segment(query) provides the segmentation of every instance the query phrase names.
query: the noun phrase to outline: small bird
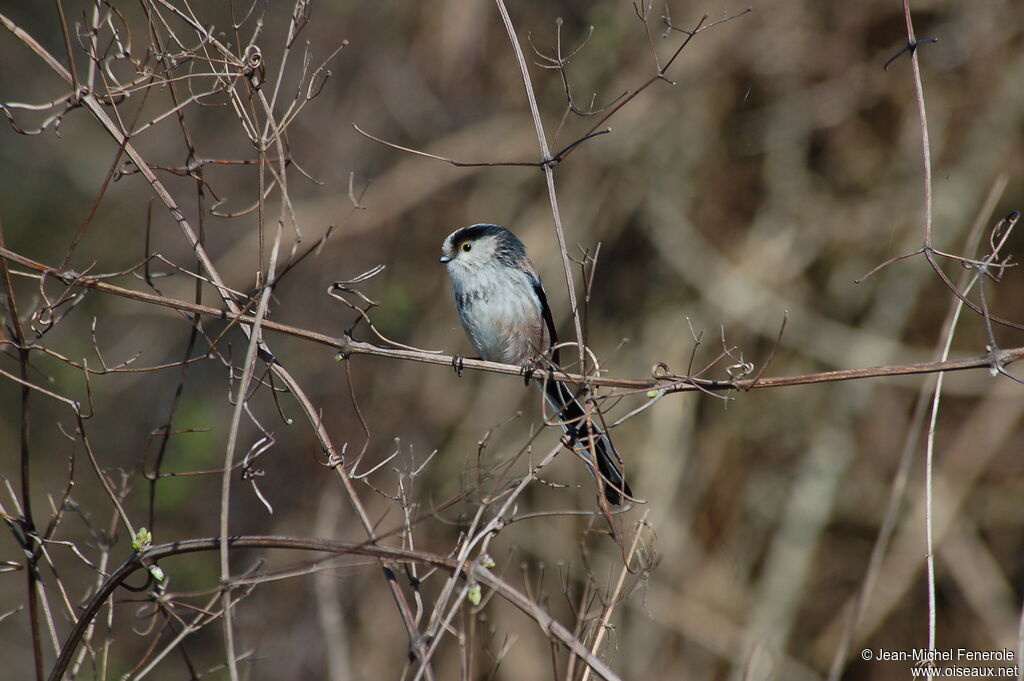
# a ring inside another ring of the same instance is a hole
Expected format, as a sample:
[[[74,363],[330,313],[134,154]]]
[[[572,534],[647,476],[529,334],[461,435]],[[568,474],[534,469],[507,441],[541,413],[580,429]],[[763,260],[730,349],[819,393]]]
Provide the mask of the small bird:
[[[529,370],[543,365],[546,355],[557,342],[555,326],[544,288],[535,268],[527,256],[524,244],[508,230],[495,224],[476,224],[454,230],[443,242],[440,262],[445,263],[452,282],[458,315],[468,337],[481,359],[523,366]],[[538,382],[574,448],[587,461],[589,470],[594,473],[592,451],[596,456],[597,468],[605,497],[611,504],[620,504],[623,496],[631,497],[632,493],[618,465],[620,460],[609,438],[587,414],[567,384],[550,379]],[[556,348],[551,354],[551,363],[558,367],[558,353]]]

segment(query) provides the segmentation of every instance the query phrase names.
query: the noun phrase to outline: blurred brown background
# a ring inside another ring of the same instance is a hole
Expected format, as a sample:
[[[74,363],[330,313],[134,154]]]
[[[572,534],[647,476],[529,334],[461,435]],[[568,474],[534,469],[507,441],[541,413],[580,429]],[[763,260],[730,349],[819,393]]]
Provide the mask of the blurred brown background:
[[[609,120],[613,133],[588,141],[555,170],[569,248],[601,248],[586,320],[590,344],[611,377],[646,377],[657,361],[685,373],[699,332],[695,371],[721,352],[722,337],[760,371],[788,310],[788,324],[768,372],[772,376],[934,359],[952,296],[920,255],[853,283],[882,260],[921,246],[923,218],[921,139],[908,57],[881,68],[907,41],[899,2],[762,1],[748,14],[695,36],[668,73]],[[628,580],[635,590],[615,610],[601,654],[623,678],[811,680],[829,676],[894,488],[918,392],[934,378],[908,377],[754,391],[721,398],[698,394],[673,395],[614,430],[635,492],[646,501],[621,520],[627,533],[648,512],[643,554],[651,569]],[[290,101],[307,41],[315,65],[346,39],[321,95],[308,104],[288,130],[290,156],[321,185],[290,171],[288,188],[306,247],[334,224],[331,240],[280,282],[269,316],[274,320],[339,336],[355,316],[324,293],[330,282],[386,265],[361,291],[382,304],[371,313],[382,334],[417,347],[469,353],[437,254],[447,232],[473,222],[500,222],[520,235],[542,274],[564,338],[570,337],[569,306],[542,173],[535,168],[460,168],[386,148],[354,132],[352,122],[383,139],[465,161],[537,160],[537,143],[512,50],[492,2],[362,2],[316,2],[284,75],[281,102]],[[934,484],[938,649],[1017,649],[1024,556],[1022,387],[973,370],[946,376],[937,426]],[[912,2],[917,36],[939,38],[920,49],[934,172],[935,247],[960,254],[974,220],[989,223],[1024,204],[1024,20],[1019,2]],[[539,397],[513,378],[358,356],[351,361],[354,390],[372,436],[360,471],[401,452],[368,480],[383,493],[397,494],[402,481],[419,514],[465,488],[516,452],[540,423]],[[251,679],[373,679],[401,677],[408,641],[378,567],[368,560],[343,567],[260,586],[237,607],[238,643]],[[0,129],[0,215],[8,248],[56,266],[90,209],[118,147],[80,108],[37,137]],[[277,442],[260,460],[259,487],[275,509],[270,516],[246,483],[234,483],[231,531],[364,539],[302,416],[284,397],[285,424],[265,389],[252,408]],[[927,647],[923,441],[919,431],[892,537],[851,639],[842,679],[907,679],[909,662],[862,662],[860,650]],[[642,25],[629,1],[544,2],[508,2],[524,48],[552,51],[558,17],[566,51],[595,30],[567,70],[577,102],[600,107],[649,78],[656,70]],[[603,590],[619,577],[623,553],[591,515],[553,515],[511,524],[490,546],[498,571],[573,627],[570,605],[589,575]],[[180,373],[174,370],[94,378],[89,438],[101,465],[128,485],[126,510],[143,525],[150,491],[140,468],[169,412]],[[89,327],[108,366],[140,354],[139,366],[181,361],[189,337],[189,321],[165,309],[92,293],[40,342],[63,355],[98,366]],[[68,267],[100,273],[125,269],[154,251],[191,270],[196,260],[165,209],[139,174],[112,182]],[[203,430],[171,437],[164,471],[212,469],[221,466],[231,410],[226,368],[211,359],[191,366],[174,428]],[[563,678],[564,668],[532,621],[495,598],[478,614],[460,613],[457,628],[478,616],[476,678],[487,678],[503,646],[509,646],[493,679]],[[358,452],[364,439],[340,365],[326,348],[271,336],[275,354],[321,408],[334,440]],[[57,402],[35,395],[32,408],[33,502],[44,523],[67,478],[74,421]],[[220,475],[169,478],[157,485],[155,541],[218,534]],[[202,216],[207,248],[231,287],[248,290],[258,269],[255,213],[235,219]],[[0,100],[39,103],[64,95],[66,86],[11,33],[0,35]],[[565,452],[521,500],[518,513],[594,508],[593,482]],[[93,470],[77,461],[74,509],[58,534],[96,561],[99,531],[117,526]],[[131,602],[121,604],[103,677],[99,646],[82,667],[81,678],[122,678],[149,645],[147,612]],[[251,159],[254,153],[229,106],[191,106],[185,111],[196,147],[206,158]],[[209,166],[207,206],[235,212],[254,203],[259,188],[253,166]],[[416,525],[415,548],[445,554],[475,509],[471,498]],[[0,473],[18,487],[19,387],[0,380]],[[0,655],[11,678],[29,678],[33,670],[26,612],[0,619]],[[33,2],[0,10],[62,60],[66,57],[54,7]],[[134,140],[151,163],[181,167],[189,161],[178,123],[171,116]],[[268,79],[276,79],[291,3],[258,4]],[[214,554],[165,562],[175,592],[215,587],[219,571]],[[87,399],[81,372],[36,354],[32,381],[77,400]],[[550,139],[565,109],[564,92],[557,73],[530,66]],[[72,606],[82,600],[97,575],[67,548],[51,547]],[[1015,269],[985,291],[993,313],[1022,323],[1021,273]],[[685,28],[747,7],[721,2],[671,2],[672,21]],[[199,671],[224,661],[218,622],[184,644]],[[951,356],[982,355],[987,342],[980,316],[964,311]],[[158,171],[191,222],[201,223],[194,180]],[[359,491],[381,529],[402,521],[398,504],[362,485]],[[24,604],[24,572],[0,573],[0,615]],[[436,657],[437,678],[459,678],[457,645],[449,636]],[[239,552],[234,569],[292,564],[297,557]],[[163,295],[192,300],[195,284],[181,275],[155,280]],[[122,4],[139,56],[149,41],[138,5]],[[666,36],[655,6],[651,21],[658,56],[666,60],[683,38]],[[152,91],[135,127],[170,108],[166,91]],[[563,147],[592,125],[593,119],[570,118],[551,147]],[[170,655],[151,678],[191,678],[181,655]],[[194,7],[204,25],[229,26],[228,8]],[[16,279],[21,310],[40,304],[35,282]],[[65,1],[72,33],[93,5]],[[9,534],[0,542],[0,559],[18,562],[23,554]],[[53,591],[58,639],[70,629],[67,610]],[[1024,333],[996,327],[1001,347],[1024,345]],[[129,555],[129,541],[121,531],[107,570]],[[444,578],[435,574],[422,588],[427,612]],[[552,428],[538,438],[532,457],[542,456],[558,439]],[[46,114],[13,111],[21,128],[39,126]],[[350,172],[357,192],[370,182],[355,213],[347,197]],[[615,406],[613,420],[644,402],[640,395]],[[260,436],[243,421],[240,453]],[[992,213],[979,214],[987,196],[1003,183]],[[245,340],[230,336],[233,361],[241,362]],[[278,194],[270,198],[269,234],[278,213]],[[0,368],[16,375],[17,360],[8,352]],[[124,276],[116,283],[144,290],[145,283]],[[10,495],[1,489],[4,511],[17,513]],[[500,424],[480,456],[477,443]],[[407,477],[438,449],[419,477]],[[1021,253],[1018,232],[1005,252]],[[138,92],[122,108],[134,116]]]

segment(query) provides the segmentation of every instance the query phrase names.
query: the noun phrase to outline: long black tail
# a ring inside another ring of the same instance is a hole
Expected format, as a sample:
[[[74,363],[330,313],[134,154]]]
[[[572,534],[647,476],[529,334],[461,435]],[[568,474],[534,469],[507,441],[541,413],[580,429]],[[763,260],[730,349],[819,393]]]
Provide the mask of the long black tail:
[[[620,467],[620,459],[611,442],[593,417],[588,421],[583,407],[566,384],[556,381],[548,380],[543,387],[547,399],[573,444],[574,450],[582,456],[587,462],[593,475],[594,471],[591,453],[596,454],[597,471],[600,475],[604,494],[609,503],[616,505],[621,503],[623,494],[630,497],[632,493],[628,484],[625,480]]]

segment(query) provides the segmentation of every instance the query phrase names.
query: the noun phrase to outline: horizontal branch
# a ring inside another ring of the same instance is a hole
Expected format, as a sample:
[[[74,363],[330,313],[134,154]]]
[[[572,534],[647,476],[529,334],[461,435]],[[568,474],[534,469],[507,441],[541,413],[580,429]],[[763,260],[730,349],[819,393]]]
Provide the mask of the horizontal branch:
[[[362,135],[378,143],[396,150],[405,152],[415,155],[445,162],[457,167],[535,167],[542,168],[556,165],[575,148],[591,138],[610,133],[612,129],[608,128],[599,130],[594,128],[549,157],[538,161],[500,161],[468,162],[438,155],[393,143],[375,136],[361,129],[357,124],[353,123],[353,128]]]
[[[1002,367],[1024,358],[1024,346],[962,359],[826,371],[800,375],[718,380],[664,373],[652,378],[618,378],[587,376],[555,370],[548,373],[547,379],[568,383],[621,389],[637,392],[656,390],[664,393],[733,390],[744,391],[860,379]],[[331,347],[344,359],[359,354],[451,367],[457,364],[462,368],[508,375],[523,376],[524,368],[519,366],[417,350],[388,347],[356,340],[348,336],[337,337],[265,319],[261,322],[262,329],[287,335]],[[252,316],[117,286],[99,278],[68,271],[60,271],[0,246],[0,256],[70,286],[85,288],[186,312],[251,325],[256,321]]]
[[[254,535],[229,537],[228,541],[231,548],[283,549],[367,556],[399,562],[429,565],[471,578],[491,589],[528,615],[535,619],[544,632],[548,633],[586,661],[595,672],[608,681],[616,681],[620,678],[576,638],[571,631],[551,617],[545,610],[483,566],[474,563],[466,565],[447,557],[425,552],[365,543],[355,543],[316,538]],[[49,681],[57,681],[62,678],[85,632],[103,605],[128,577],[164,558],[191,553],[220,551],[220,537],[183,540],[154,546],[141,553],[134,553],[112,574],[108,577],[87,604],[61,649],[60,655],[49,676]]]

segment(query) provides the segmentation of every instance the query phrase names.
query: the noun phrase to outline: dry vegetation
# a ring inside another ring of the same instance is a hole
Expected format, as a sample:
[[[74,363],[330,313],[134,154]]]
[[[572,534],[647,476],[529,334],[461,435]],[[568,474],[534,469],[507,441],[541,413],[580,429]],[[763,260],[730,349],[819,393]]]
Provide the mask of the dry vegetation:
[[[0,131],[3,321],[0,364],[0,513],[9,530],[0,543],[0,657],[4,678],[159,679],[907,679],[910,663],[862,661],[861,649],[1019,649],[1024,555],[1024,392],[1015,360],[1024,355],[1022,272],[1003,264],[1024,245],[1012,211],[1024,206],[1024,29],[1018,1],[914,1],[911,34],[899,1],[851,3],[779,0],[632,5],[626,0],[543,2],[488,2],[187,2],[183,0],[59,0],[0,8],[0,98],[8,123]],[[568,366],[590,388],[642,502],[620,510],[599,504],[591,478],[543,421],[540,399],[510,368],[467,360],[461,377],[448,365],[467,348],[437,256],[442,237],[458,225],[501,222],[522,237],[545,280],[563,339],[589,347],[587,366]]]

